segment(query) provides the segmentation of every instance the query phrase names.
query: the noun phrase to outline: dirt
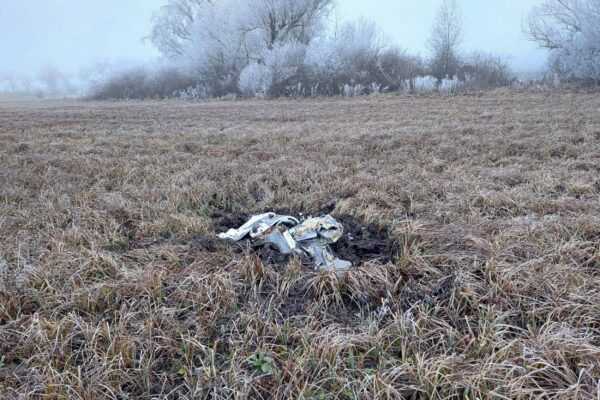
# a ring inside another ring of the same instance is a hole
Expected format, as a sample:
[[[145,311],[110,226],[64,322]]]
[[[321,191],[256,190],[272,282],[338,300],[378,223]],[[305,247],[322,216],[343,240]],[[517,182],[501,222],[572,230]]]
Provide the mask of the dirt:
[[[248,213],[228,213],[221,211],[214,211],[211,216],[214,222],[214,228],[216,232],[224,232],[231,228],[237,228],[244,224],[249,219],[251,215]]]
[[[344,233],[341,239],[331,246],[337,256],[341,259],[347,260],[356,265],[366,261],[377,261],[384,264],[390,261],[399,253],[401,249],[398,244],[391,240],[387,232],[371,224],[367,225],[363,225],[360,221],[353,217],[348,215],[343,215],[336,218],[344,227]]]

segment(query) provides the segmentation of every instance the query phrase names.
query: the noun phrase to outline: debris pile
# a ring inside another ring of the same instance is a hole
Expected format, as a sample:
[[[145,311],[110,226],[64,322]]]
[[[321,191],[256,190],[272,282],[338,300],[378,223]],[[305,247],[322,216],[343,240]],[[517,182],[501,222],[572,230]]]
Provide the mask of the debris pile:
[[[310,258],[314,262],[316,267],[323,270],[345,270],[352,266],[351,262],[338,259],[333,252],[330,245],[337,242],[343,236],[343,226],[329,214],[321,217],[312,217],[301,221],[293,217],[271,213],[265,213],[253,217],[237,229],[233,228],[224,233],[218,234],[219,238],[237,242],[249,236],[253,241],[266,244],[270,243],[276,247],[281,254],[290,254],[294,252],[302,256]]]

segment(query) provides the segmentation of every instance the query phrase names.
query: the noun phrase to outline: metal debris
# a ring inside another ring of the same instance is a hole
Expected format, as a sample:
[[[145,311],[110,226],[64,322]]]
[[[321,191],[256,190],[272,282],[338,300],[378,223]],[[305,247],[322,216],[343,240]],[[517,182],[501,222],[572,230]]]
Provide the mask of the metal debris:
[[[296,243],[290,234],[288,230],[286,230],[281,227],[277,227],[265,238],[265,242],[274,244],[282,254],[288,254],[292,253],[295,248],[296,250]]]
[[[321,240],[318,239],[314,240],[310,240],[300,243],[300,248],[308,254],[314,261],[317,267],[326,270],[339,270],[348,269],[352,265],[349,261],[341,260],[335,257],[330,247]]]
[[[238,229],[229,229],[227,232],[219,234],[218,237],[222,239],[229,239],[235,241],[240,241],[249,234],[253,238],[259,237],[274,226],[277,226],[283,224],[295,225],[299,223],[298,219],[288,216],[283,216],[272,213],[267,213],[254,216],[247,222]]]
[[[330,215],[323,216],[325,217],[311,218],[307,219],[297,226],[290,230],[292,235],[296,241],[302,241],[315,238],[321,236],[328,243],[336,243],[343,234],[343,228],[341,224]]]
[[[276,215],[273,212],[254,216],[238,229],[232,229],[218,235],[220,238],[239,241],[248,236],[254,240],[260,240],[264,243],[271,243],[283,254],[290,254],[294,252],[311,258],[319,269],[336,271],[348,269],[352,266],[351,262],[338,259],[334,254],[330,246],[341,238],[343,234],[343,226],[330,215],[309,218],[300,223],[299,219],[289,216]],[[285,225],[290,226],[289,230]]]

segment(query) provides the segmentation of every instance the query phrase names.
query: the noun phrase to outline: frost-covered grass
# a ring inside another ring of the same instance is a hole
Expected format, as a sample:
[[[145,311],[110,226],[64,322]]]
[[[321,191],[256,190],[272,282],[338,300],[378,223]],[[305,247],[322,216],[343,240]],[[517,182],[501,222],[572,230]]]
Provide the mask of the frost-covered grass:
[[[505,91],[456,96],[442,95],[368,97],[300,100],[93,102],[59,101],[0,103],[0,397],[5,398],[363,398],[597,398],[600,370],[600,99],[596,93],[553,92],[523,93]],[[400,251],[390,264],[366,263],[341,276],[315,272],[295,259],[283,270],[209,242],[215,233],[213,216],[278,208],[312,211],[334,204],[333,216],[347,214],[388,231]]]

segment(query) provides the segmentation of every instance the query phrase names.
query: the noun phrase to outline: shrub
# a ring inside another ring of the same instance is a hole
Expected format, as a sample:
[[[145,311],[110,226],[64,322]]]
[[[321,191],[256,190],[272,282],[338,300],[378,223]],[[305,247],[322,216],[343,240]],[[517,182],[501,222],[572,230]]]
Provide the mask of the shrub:
[[[503,58],[498,56],[481,52],[474,52],[467,60],[462,69],[465,77],[465,85],[467,88],[480,89],[491,89],[508,86],[512,85],[517,79],[511,73],[507,63]]]
[[[306,80],[304,72],[304,61],[306,50],[304,45],[297,43],[276,44],[273,49],[266,51],[262,59],[262,63],[254,62],[247,65],[241,72],[239,82],[239,88],[242,93],[248,95],[253,95],[261,93],[273,96],[279,96],[289,94],[290,87],[300,85]]]
[[[90,97],[94,99],[102,100],[115,99],[134,99],[157,98],[161,99],[180,96],[180,93],[196,86],[196,81],[191,77],[183,73],[176,68],[172,67],[161,68],[154,71],[149,70],[143,67],[136,67],[113,74],[98,84],[92,89]]]

